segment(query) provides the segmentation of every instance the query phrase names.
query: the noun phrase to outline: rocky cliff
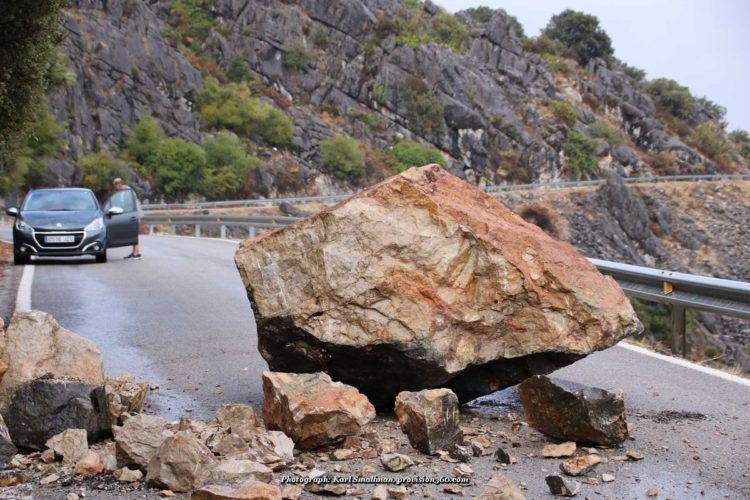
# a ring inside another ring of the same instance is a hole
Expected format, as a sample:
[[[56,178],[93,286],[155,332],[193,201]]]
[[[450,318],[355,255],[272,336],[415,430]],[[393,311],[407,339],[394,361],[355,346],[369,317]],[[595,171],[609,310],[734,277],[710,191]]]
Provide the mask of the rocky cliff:
[[[612,170],[624,175],[675,172],[707,172],[748,169],[745,159],[735,154],[719,162],[685,143],[666,126],[651,98],[620,62],[592,59],[585,68],[568,59],[530,52],[516,34],[509,15],[497,9],[486,22],[478,22],[463,11],[451,17],[432,4],[394,0],[291,1],[269,0],[184,0],[205,18],[202,34],[174,35],[187,22],[172,2],[160,0],[72,0],[64,16],[65,51],[77,75],[74,85],[51,96],[50,105],[58,122],[66,124],[69,163],[75,164],[86,150],[121,148],[141,116],[155,116],[167,134],[198,143],[212,130],[202,127],[196,111],[196,94],[209,74],[225,80],[227,71],[238,59],[249,64],[254,94],[280,107],[295,122],[292,145],[277,150],[255,140],[250,149],[270,166],[258,175],[256,194],[266,196],[288,193],[313,194],[344,190],[374,181],[392,173],[377,155],[404,137],[432,145],[443,153],[450,172],[475,184],[548,181],[577,176],[600,176]],[[323,173],[320,150],[321,141],[342,134],[353,136],[368,153],[366,180],[337,180]],[[596,141],[596,166],[584,172],[574,166],[565,144],[571,130]],[[453,32],[465,33],[465,37],[449,47],[426,38],[410,39],[397,19],[411,19],[408,28],[430,34],[446,22]],[[691,125],[720,120],[707,109],[696,107]],[[71,182],[75,170],[58,167],[58,183]]]

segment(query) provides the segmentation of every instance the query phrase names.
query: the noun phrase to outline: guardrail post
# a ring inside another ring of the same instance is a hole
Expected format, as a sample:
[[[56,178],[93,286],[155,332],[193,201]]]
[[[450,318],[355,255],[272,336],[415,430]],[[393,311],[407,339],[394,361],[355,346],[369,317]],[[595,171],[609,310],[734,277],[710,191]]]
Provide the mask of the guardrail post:
[[[199,238],[200,236],[201,238],[201,226],[200,224],[196,224],[195,229],[195,237]]]
[[[225,239],[226,239],[226,225],[223,225],[223,223],[220,227],[220,238]]]
[[[149,235],[154,235],[154,227],[151,223],[149,226]]]
[[[256,228],[253,226],[248,226],[248,234],[249,238],[254,238],[256,235]]]
[[[170,227],[170,233],[171,235],[175,235],[176,233],[176,226],[175,224],[171,224]]]
[[[674,304],[672,307],[672,350],[673,354],[678,354],[678,338],[681,338],[682,346],[682,358],[686,357],[687,353],[686,336],[686,310],[684,306]]]

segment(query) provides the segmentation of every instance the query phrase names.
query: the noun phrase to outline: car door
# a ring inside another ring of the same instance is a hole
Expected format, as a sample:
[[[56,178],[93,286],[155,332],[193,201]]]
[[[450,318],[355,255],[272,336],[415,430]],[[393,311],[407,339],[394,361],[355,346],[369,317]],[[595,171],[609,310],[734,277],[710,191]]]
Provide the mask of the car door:
[[[130,189],[115,191],[103,205],[104,219],[107,230],[107,247],[111,248],[132,245],[138,243],[139,225],[139,217],[138,208],[134,192]],[[118,214],[109,214],[110,208],[118,207],[122,209],[122,213]]]

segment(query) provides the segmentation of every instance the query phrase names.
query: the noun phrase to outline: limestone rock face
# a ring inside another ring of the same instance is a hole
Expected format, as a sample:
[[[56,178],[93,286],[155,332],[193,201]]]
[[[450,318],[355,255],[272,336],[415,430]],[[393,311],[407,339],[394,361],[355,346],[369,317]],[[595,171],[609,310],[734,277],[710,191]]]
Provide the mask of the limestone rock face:
[[[537,227],[526,222],[495,199],[433,164],[401,173],[303,221],[243,243],[234,257],[257,320],[260,351],[273,371],[309,372],[322,371],[363,391],[377,407],[391,407],[398,391],[440,387],[451,388],[462,401],[515,384],[535,373],[546,373],[615,343],[642,328],[627,298],[613,279],[602,275],[570,245],[553,239]]]
[[[519,385],[519,394],[529,425],[546,434],[559,439],[567,439],[578,442],[594,443],[606,446],[615,446],[621,444],[628,436],[623,396],[600,389],[542,376],[533,376]]]
[[[40,378],[67,380],[81,382],[96,386],[104,385],[104,371],[102,357],[95,343],[61,327],[50,314],[38,311],[14,313],[5,333],[4,342],[0,342],[0,354],[6,369],[0,373],[0,409],[9,403],[9,394],[20,384]]]
[[[458,399],[450,389],[433,389],[416,392],[410,392],[406,391],[399,393],[396,399],[395,409],[402,431],[407,434],[411,445],[426,454],[433,454],[440,450],[446,450],[463,441],[463,435],[460,426]]]
[[[300,374],[271,372],[265,371],[263,375],[264,405],[263,416],[266,427],[273,430],[281,430],[292,439],[299,448],[314,448],[340,440],[346,436],[357,434],[361,428],[375,417],[375,410],[368,400],[354,388],[338,382],[333,382],[326,373]]]

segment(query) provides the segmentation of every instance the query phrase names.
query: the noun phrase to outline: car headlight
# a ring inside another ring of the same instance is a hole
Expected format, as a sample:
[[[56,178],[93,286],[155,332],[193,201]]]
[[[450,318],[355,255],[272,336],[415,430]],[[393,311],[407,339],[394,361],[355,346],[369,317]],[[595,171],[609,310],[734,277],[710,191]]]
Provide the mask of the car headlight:
[[[84,231],[88,232],[92,232],[101,230],[104,226],[103,219],[101,216],[93,221],[84,228]]]
[[[17,220],[15,226],[17,230],[26,233],[32,233],[33,231],[32,227],[27,224],[23,221],[21,220]]]

